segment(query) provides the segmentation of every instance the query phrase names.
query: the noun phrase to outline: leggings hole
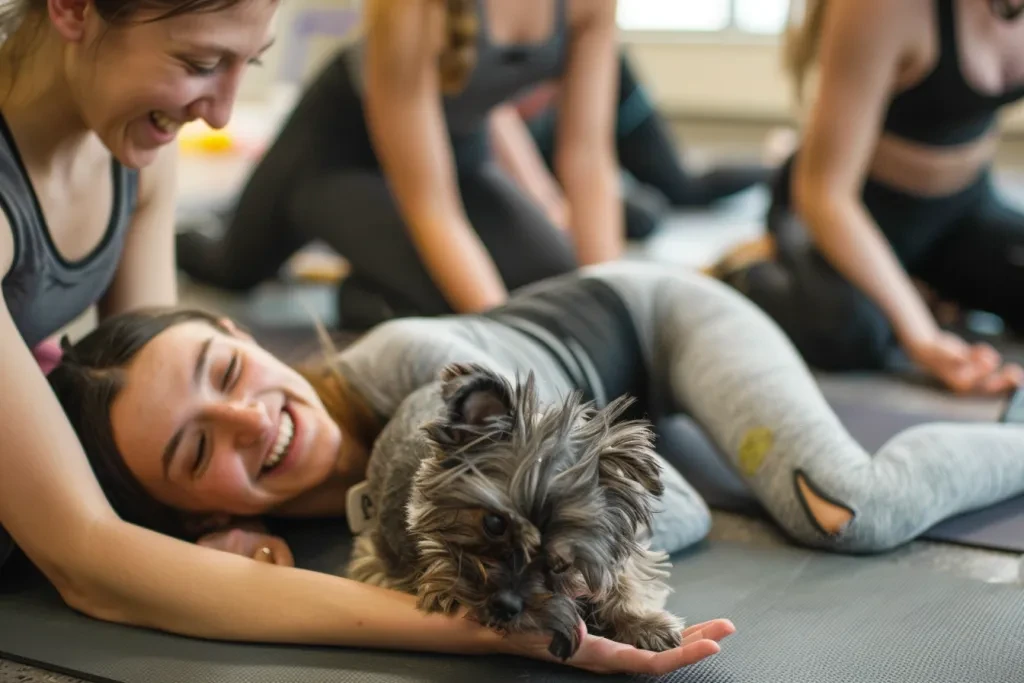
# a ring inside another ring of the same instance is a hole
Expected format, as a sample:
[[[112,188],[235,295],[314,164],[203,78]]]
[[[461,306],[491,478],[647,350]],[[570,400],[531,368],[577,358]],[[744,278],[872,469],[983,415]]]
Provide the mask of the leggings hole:
[[[854,515],[852,510],[838,502],[829,499],[814,487],[802,471],[797,471],[794,479],[799,498],[810,518],[820,531],[826,535],[833,536],[841,534],[853,519]]]

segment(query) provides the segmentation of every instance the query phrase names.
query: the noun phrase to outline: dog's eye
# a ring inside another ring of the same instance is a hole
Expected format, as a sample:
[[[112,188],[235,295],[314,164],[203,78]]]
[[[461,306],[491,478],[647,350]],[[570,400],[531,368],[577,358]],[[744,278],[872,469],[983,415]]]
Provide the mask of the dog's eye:
[[[490,512],[483,517],[483,527],[487,534],[494,537],[499,537],[503,535],[507,528],[507,521],[501,516]]]

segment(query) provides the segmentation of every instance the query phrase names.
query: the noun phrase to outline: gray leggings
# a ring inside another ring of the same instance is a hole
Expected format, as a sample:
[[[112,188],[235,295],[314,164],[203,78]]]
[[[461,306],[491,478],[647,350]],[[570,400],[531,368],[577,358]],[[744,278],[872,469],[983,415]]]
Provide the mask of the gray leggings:
[[[785,334],[754,304],[722,283],[693,272],[661,270],[649,264],[622,264],[583,269],[612,285],[627,301],[645,348],[655,395],[652,402],[666,412],[686,413],[702,426],[772,517],[793,540],[809,546],[851,553],[881,552],[910,541],[942,519],[1024,493],[1024,426],[1005,424],[932,423],[911,428],[895,436],[874,454],[866,452],[849,434],[826,401],[808,369]],[[667,468],[668,493],[653,530],[655,546],[672,553],[700,540],[711,526],[706,505],[678,473]],[[806,498],[797,484],[799,476],[816,496],[852,513],[852,519],[836,533],[828,533],[809,511]]]

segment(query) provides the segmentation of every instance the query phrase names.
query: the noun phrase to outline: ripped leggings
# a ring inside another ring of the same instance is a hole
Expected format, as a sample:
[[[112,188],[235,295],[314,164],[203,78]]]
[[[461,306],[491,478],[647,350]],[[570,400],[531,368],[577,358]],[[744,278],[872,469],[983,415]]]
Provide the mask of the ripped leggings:
[[[650,371],[652,396],[648,404],[664,414],[687,413],[703,427],[778,525],[795,541],[810,546],[851,553],[878,552],[906,543],[945,518],[1024,493],[1024,426],[998,423],[933,423],[913,427],[899,434],[873,454],[864,450],[837,418],[790,340],[765,313],[726,285],[695,273],[657,270],[649,264],[613,264],[583,270],[607,282],[623,296],[635,321]],[[676,473],[669,473],[666,483],[669,489],[654,526],[654,545],[672,553],[698,541],[709,527],[707,509],[697,493]],[[812,516],[807,503],[816,496],[853,516],[837,529]]]

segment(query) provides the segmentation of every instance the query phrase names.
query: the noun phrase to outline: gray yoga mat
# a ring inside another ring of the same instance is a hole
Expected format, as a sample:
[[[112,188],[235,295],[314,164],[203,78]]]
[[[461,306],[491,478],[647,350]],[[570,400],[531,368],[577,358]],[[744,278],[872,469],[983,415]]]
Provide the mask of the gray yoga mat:
[[[658,425],[663,437],[661,450],[713,508],[761,517],[767,514],[734,470],[730,467],[698,426],[686,417],[668,419]],[[1020,553],[1024,551],[1024,494],[992,506],[955,516],[941,522],[924,533],[921,538],[980,548]],[[873,454],[892,436],[913,425],[934,421],[950,421],[949,417],[897,410],[887,406],[851,400],[832,399],[831,403],[837,414],[855,439]]]
[[[1024,593],[1019,586],[990,584],[908,568],[880,558],[847,557],[789,547],[710,542],[675,558],[670,606],[691,623],[721,616],[732,618],[738,629],[718,656],[661,678],[665,683],[930,683],[938,682],[1019,683],[1024,664]],[[554,683],[598,680],[627,681],[627,676],[596,677],[570,668],[514,658],[448,656],[319,647],[290,647],[201,641],[91,620],[64,607],[51,590],[38,586],[0,595],[0,656],[93,681],[161,683],[299,683],[342,682],[379,683],[468,683],[472,681]],[[337,526],[328,522],[285,530],[301,566],[329,571],[343,564],[349,545]]]

